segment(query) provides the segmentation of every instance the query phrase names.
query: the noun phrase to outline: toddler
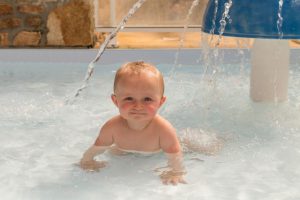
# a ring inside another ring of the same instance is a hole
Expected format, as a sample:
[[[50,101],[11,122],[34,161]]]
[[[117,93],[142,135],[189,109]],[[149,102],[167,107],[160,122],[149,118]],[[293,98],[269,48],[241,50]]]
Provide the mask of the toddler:
[[[185,183],[183,176],[185,173],[182,163],[182,156],[181,147],[174,128],[167,120],[156,113],[166,100],[164,93],[164,83],[163,76],[156,67],[144,62],[131,62],[122,66],[116,73],[114,83],[114,92],[111,96],[112,101],[119,110],[119,115],[115,116],[110,119],[103,125],[95,142],[84,154],[80,162],[81,169],[90,170],[98,170],[107,164],[103,161],[98,161],[94,160],[95,156],[104,152],[109,149],[113,149],[114,152],[129,152],[152,153],[162,151],[166,154],[168,161],[168,166],[171,170],[164,172],[159,176],[164,184],[172,184]]]

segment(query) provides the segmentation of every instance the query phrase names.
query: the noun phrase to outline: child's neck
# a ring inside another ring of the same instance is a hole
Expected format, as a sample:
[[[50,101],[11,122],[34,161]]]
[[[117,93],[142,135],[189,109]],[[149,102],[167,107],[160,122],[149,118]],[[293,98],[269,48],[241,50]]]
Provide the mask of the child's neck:
[[[139,122],[124,120],[126,127],[131,130],[136,131],[142,131],[148,128],[149,125],[151,124],[152,120]]]

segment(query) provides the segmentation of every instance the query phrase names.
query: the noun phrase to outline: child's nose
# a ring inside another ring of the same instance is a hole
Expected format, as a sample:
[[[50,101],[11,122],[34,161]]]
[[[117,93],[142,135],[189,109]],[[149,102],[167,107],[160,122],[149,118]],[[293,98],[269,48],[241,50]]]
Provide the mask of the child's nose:
[[[135,104],[135,109],[139,109],[143,108],[143,106],[142,102],[138,101],[136,101]]]

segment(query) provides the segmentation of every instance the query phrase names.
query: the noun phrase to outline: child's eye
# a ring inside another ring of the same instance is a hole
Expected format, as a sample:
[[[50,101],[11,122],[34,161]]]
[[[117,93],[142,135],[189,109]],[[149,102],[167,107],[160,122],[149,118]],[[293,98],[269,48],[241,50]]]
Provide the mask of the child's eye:
[[[132,101],[134,99],[131,97],[127,97],[123,99],[126,101]]]
[[[145,97],[147,98],[144,98],[144,101],[149,102],[153,100],[149,97]]]

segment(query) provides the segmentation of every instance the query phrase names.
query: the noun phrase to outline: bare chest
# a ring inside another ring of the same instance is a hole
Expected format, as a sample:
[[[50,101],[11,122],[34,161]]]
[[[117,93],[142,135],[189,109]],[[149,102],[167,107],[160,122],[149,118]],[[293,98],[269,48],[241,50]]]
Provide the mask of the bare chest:
[[[145,131],[143,132],[134,132],[122,130],[121,130],[114,134],[114,142],[116,146],[122,149],[128,150],[132,150],[149,152],[156,151],[160,149],[159,140],[159,134],[156,132]]]

